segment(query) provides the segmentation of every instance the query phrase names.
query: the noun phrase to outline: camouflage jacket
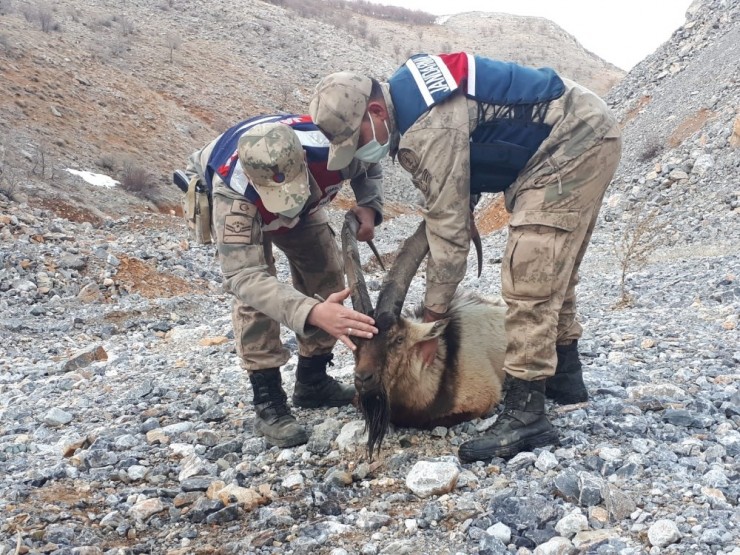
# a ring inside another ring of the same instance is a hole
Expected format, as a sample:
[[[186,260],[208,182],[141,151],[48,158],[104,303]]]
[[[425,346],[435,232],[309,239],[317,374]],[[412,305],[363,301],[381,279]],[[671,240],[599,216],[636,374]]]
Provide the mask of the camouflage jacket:
[[[479,114],[487,112],[484,105],[466,96],[464,91],[458,91],[420,116],[398,140],[397,158],[402,167],[410,172],[415,186],[423,193],[426,202],[423,212],[426,223],[430,249],[426,280],[425,306],[436,312],[444,312],[466,271],[470,239],[470,137],[479,124]],[[551,131],[505,193],[507,209],[513,212],[517,193],[527,181],[534,177],[554,173],[607,137],[620,135],[617,123],[604,102],[594,93],[564,78],[565,92],[549,103],[544,123],[553,127]],[[390,95],[386,94],[385,99],[395,113]]]

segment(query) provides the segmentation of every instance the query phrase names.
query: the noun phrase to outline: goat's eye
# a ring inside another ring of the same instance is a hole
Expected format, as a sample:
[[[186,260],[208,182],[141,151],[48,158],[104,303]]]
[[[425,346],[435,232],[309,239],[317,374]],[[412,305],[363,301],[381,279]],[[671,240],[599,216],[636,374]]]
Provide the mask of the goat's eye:
[[[404,343],[405,339],[405,337],[403,336],[399,336],[395,338],[395,344],[400,345]]]

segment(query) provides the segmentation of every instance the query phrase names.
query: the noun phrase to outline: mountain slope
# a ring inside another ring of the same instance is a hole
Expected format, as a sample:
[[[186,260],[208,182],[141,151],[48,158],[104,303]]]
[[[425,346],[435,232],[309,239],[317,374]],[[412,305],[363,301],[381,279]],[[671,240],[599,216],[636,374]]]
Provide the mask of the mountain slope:
[[[326,3],[298,3],[299,11],[256,0],[230,1],[174,0],[159,3],[135,0],[112,4],[103,0],[62,0],[52,5],[3,2],[0,11],[0,131],[5,153],[4,163],[19,173],[32,175],[22,180],[29,199],[65,193],[68,197],[85,190],[92,208],[111,215],[127,206],[141,206],[137,199],[119,195],[114,207],[106,204],[111,193],[101,194],[61,171],[66,167],[104,172],[119,179],[126,159],[146,168],[161,187],[150,194],[164,211],[177,208],[177,192],[168,184],[171,170],[182,165],[187,155],[233,123],[252,114],[280,111],[305,111],[314,84],[326,73],[348,69],[386,79],[405,55],[421,50],[469,49],[537,65],[552,65],[583,79],[586,85],[603,92],[620,74],[578,47],[575,40],[547,21],[496,14],[470,14],[449,19],[442,25],[410,25],[367,16]],[[398,190],[397,200],[411,202],[414,196],[410,183],[396,171],[389,170],[390,198]],[[29,170],[43,156],[48,170],[44,177]]]

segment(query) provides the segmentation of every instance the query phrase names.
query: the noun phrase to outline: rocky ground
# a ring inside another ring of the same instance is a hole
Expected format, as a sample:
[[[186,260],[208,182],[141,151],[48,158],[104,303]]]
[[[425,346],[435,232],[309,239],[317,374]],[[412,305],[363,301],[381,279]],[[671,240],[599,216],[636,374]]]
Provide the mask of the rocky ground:
[[[579,311],[586,331],[581,346],[591,400],[579,406],[548,407],[562,444],[504,460],[461,465],[456,455],[458,444],[487,431],[496,416],[434,431],[395,429],[374,462],[365,457],[361,418],[354,408],[295,411],[312,432],[309,444],[293,449],[269,448],[252,433],[251,392],[234,350],[228,298],[220,289],[221,276],[212,248],[191,244],[180,218],[129,210],[85,212],[84,198],[118,197],[119,192],[78,185],[77,202],[37,201],[26,190],[27,203],[0,198],[0,553],[108,554],[167,553],[467,554],[740,555],[740,340],[740,225],[740,134],[737,39],[740,1],[707,0],[693,4],[686,25],[661,49],[635,69],[608,98],[625,126],[625,157],[607,198],[580,276]],[[493,295],[498,294],[500,260],[507,234],[505,229],[484,236],[485,264],[481,279],[468,275],[463,286]],[[378,234],[377,246],[389,259],[419,219],[395,206]],[[649,246],[644,266],[614,251],[641,228]],[[336,350],[334,375],[351,380],[351,354],[340,345]],[[423,267],[410,288],[408,303],[420,300],[423,289]],[[295,357],[282,369],[287,391],[293,390]],[[376,292],[383,275],[368,263],[370,292]],[[331,216],[338,229],[346,204],[337,202]],[[288,277],[286,261],[277,259],[281,279]],[[284,342],[295,349],[293,335],[285,329]],[[403,199],[392,185],[389,198]]]
[[[269,448],[252,433],[251,391],[234,352],[227,297],[219,290],[220,275],[212,248],[190,245],[180,219],[152,214],[106,221],[99,227],[57,218],[51,213],[6,201],[0,204],[0,304],[4,340],[0,350],[0,538],[0,553],[405,553],[597,553],[601,554],[740,553],[740,384],[737,322],[740,309],[740,234],[735,226],[726,246],[663,249],[643,271],[630,274],[631,308],[613,309],[621,291],[608,228],[598,233],[583,270],[579,304],[587,332],[582,348],[592,400],[584,405],[551,409],[562,445],[521,454],[511,460],[461,465],[455,455],[458,444],[487,430],[494,418],[428,431],[404,429],[393,432],[376,461],[366,460],[359,413],[353,408],[295,411],[313,432],[308,444],[294,449]],[[507,232],[486,236],[484,277],[467,279],[465,286],[496,295],[499,287],[498,262]],[[378,243],[382,252],[393,252],[417,218],[401,215],[385,224]],[[352,360],[346,348],[336,348],[336,375],[349,381]],[[292,389],[295,358],[282,371],[288,392]],[[419,300],[424,282],[419,276],[412,285],[408,301]],[[369,288],[376,290],[382,275],[372,273]],[[293,335],[285,330],[284,341],[294,346]]]

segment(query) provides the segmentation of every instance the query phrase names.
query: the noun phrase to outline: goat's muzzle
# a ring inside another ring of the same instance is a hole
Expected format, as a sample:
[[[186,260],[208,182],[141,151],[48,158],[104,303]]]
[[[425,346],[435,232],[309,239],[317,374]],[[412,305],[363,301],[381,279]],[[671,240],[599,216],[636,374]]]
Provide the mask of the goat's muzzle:
[[[355,387],[360,395],[368,395],[376,393],[380,389],[381,383],[379,374],[376,372],[360,372],[356,370],[355,373]]]

